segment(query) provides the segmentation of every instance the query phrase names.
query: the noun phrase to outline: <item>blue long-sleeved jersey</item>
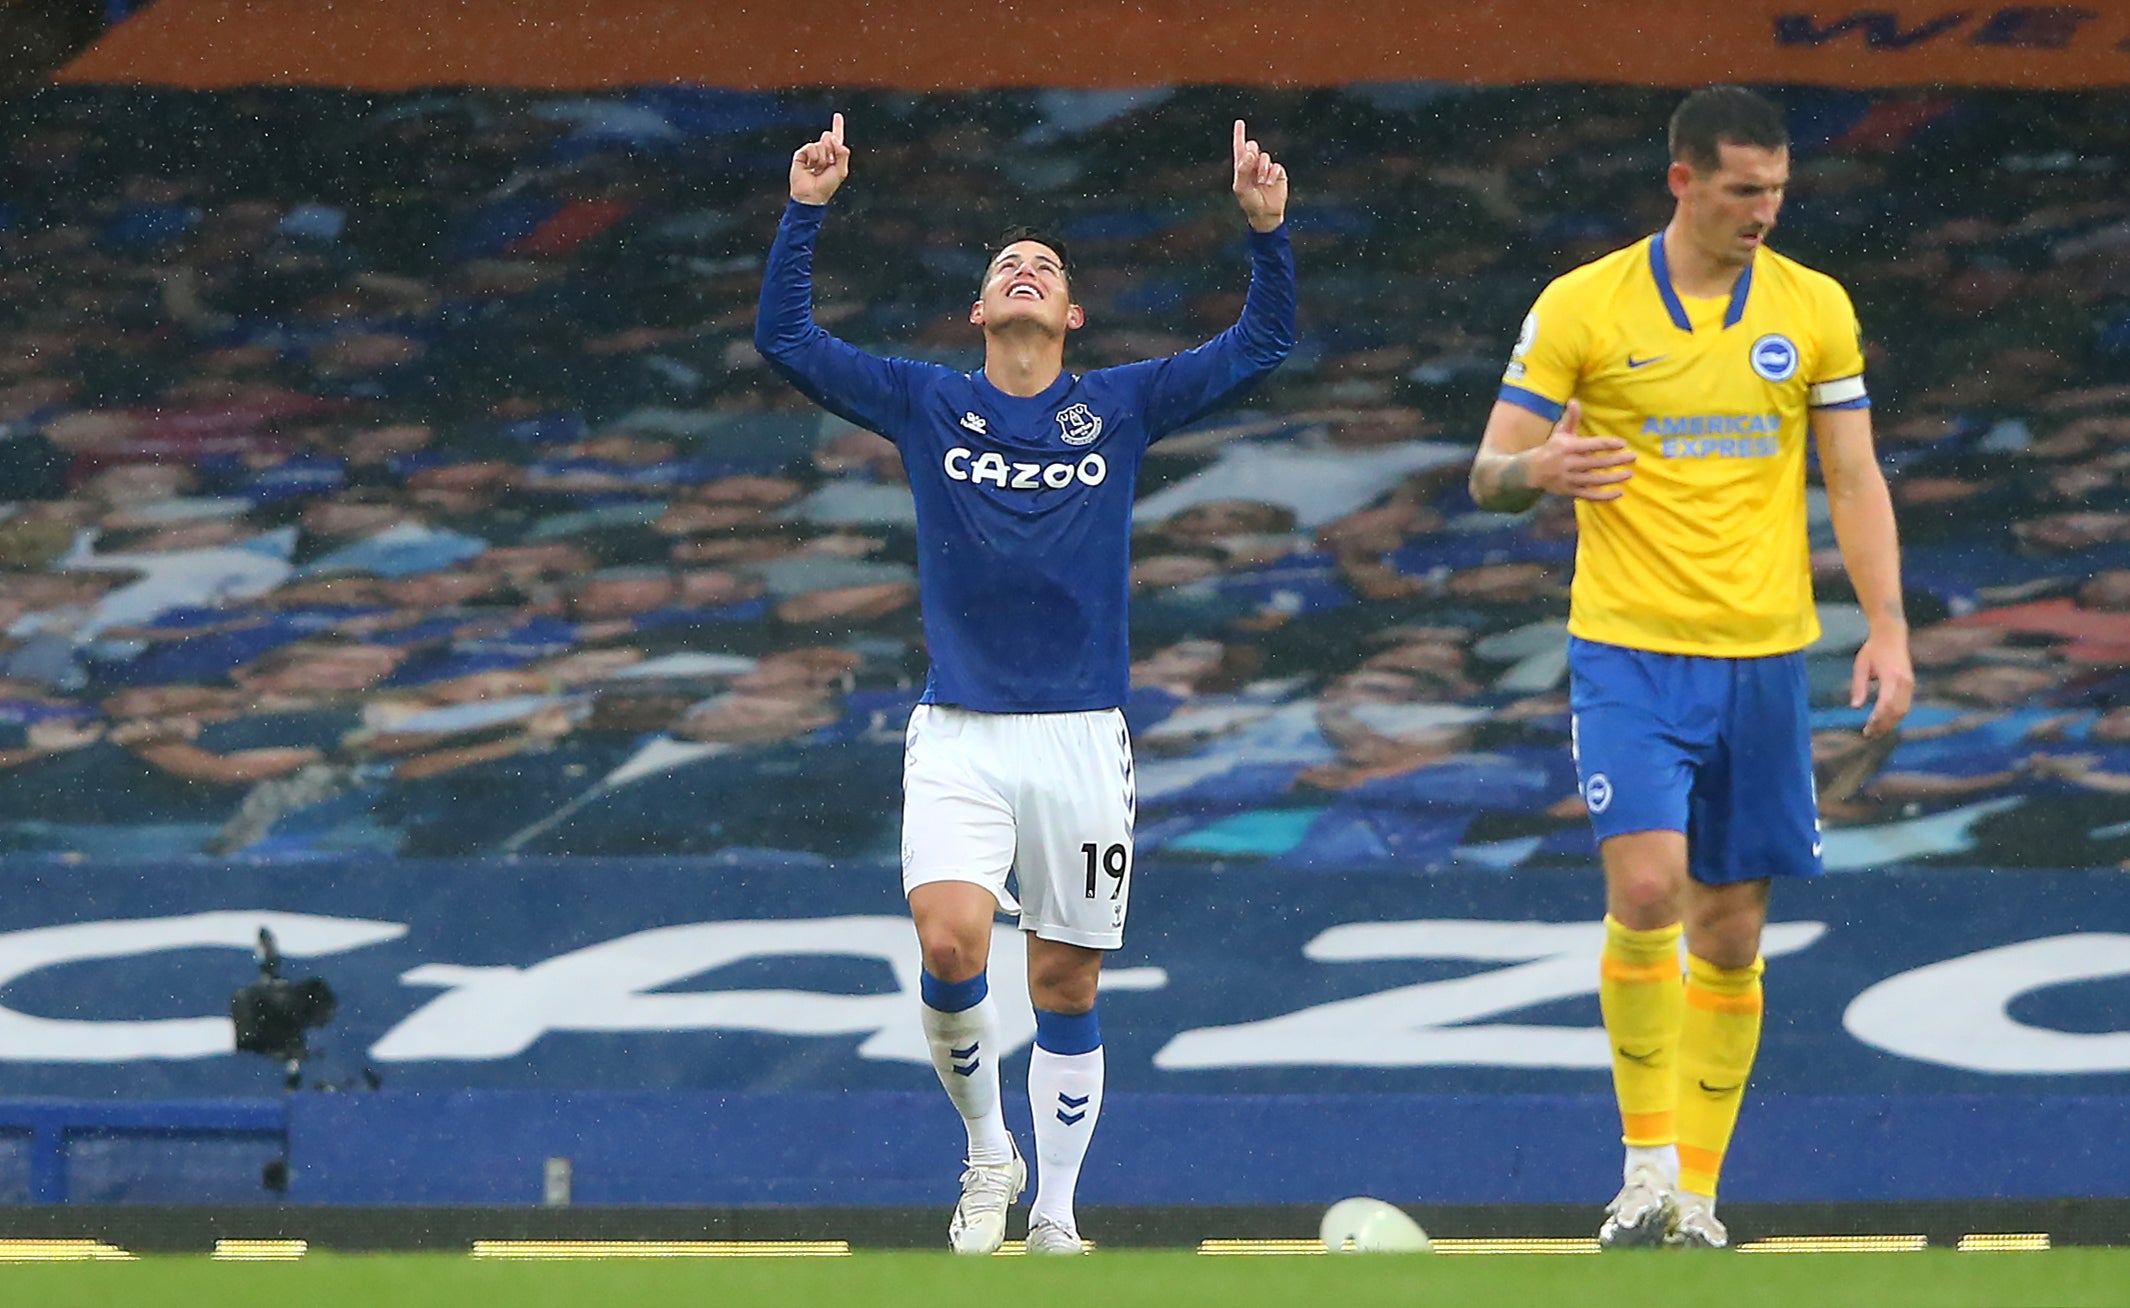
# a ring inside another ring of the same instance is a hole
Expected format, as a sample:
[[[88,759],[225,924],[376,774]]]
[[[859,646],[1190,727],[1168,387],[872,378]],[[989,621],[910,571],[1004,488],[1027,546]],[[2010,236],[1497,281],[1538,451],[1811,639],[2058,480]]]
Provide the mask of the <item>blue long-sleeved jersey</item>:
[[[826,208],[792,201],[785,211],[765,271],[755,336],[757,350],[802,392],[831,411],[896,443],[908,473],[915,504],[921,608],[931,665],[923,701],[989,712],[1059,712],[1121,707],[1129,685],[1127,606],[1131,514],[1140,464],[1150,442],[1240,396],[1287,357],[1295,340],[1296,279],[1286,228],[1249,235],[1253,277],[1240,321],[1205,345],[1171,357],[1059,378],[1038,397],[1014,397],[993,386],[980,371],[963,374],[935,364],[871,356],[816,326],[811,313],[813,245]]]

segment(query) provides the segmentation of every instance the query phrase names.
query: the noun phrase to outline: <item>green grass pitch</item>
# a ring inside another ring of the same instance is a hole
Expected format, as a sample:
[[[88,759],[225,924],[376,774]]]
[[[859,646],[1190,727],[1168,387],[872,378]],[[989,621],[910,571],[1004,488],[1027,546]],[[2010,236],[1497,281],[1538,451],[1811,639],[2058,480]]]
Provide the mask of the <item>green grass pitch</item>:
[[[1527,1305],[1636,1308],[1699,1304],[1735,1308],[1904,1308],[2069,1308],[2130,1304],[2130,1249],[2079,1248],[2040,1252],[1766,1255],[1649,1252],[1602,1256],[1472,1256],[1206,1257],[1187,1251],[1100,1251],[1077,1260],[964,1260],[944,1253],[862,1252],[845,1258],[537,1263],[477,1262],[463,1255],[313,1255],[284,1265],[215,1263],[202,1256],[159,1256],[123,1263],[0,1266],[0,1303],[47,1308],[226,1308],[265,1303],[315,1308],[462,1308],[485,1303],[523,1308],[629,1308],[850,1305],[854,1308],[937,1308],[941,1305],[998,1304],[1008,1308],[1182,1308],[1203,1304],[1219,1308]]]

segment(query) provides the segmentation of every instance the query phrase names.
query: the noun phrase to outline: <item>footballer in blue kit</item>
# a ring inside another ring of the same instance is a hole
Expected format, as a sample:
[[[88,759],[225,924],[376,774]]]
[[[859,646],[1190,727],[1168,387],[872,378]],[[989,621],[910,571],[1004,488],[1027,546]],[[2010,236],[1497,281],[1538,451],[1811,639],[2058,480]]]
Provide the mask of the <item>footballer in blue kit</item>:
[[[1032,228],[1010,230],[993,251],[969,319],[985,337],[984,367],[975,372],[869,354],[831,336],[812,320],[812,258],[827,203],[849,174],[851,154],[840,113],[829,131],[793,154],[788,204],[765,269],[755,345],[774,368],[821,406],[894,442],[907,471],[915,506],[921,611],[931,668],[908,730],[904,765],[903,880],[923,956],[921,1017],[937,1076],[963,1118],[969,1145],[948,1243],[959,1253],[994,1253],[1027,1173],[1001,1113],[998,1057],[1006,1048],[987,976],[995,913],[1018,913],[1036,1032],[1028,1076],[1038,1160],[1026,1248],[1032,1253],[1080,1253],[1072,1196],[1102,1102],[1103,1056],[1095,1005],[1102,952],[1120,946],[1130,894],[1135,797],[1131,751],[1121,709],[1129,689],[1127,610],[1131,514],[1140,464],[1150,442],[1240,397],[1286,358],[1295,340],[1296,278],[1285,222],[1286,170],[1234,123],[1231,185],[1250,228],[1251,284],[1239,322],[1206,344],[1174,356],[1074,375],[1063,368],[1066,335],[1084,324],[1063,242]]]

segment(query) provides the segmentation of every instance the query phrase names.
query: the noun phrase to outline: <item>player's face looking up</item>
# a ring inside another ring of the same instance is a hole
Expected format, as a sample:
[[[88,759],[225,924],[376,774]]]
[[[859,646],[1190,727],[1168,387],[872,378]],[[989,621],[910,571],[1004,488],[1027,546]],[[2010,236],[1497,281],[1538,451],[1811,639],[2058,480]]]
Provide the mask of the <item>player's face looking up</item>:
[[[971,322],[992,332],[1019,324],[1031,325],[1048,334],[1061,335],[1084,324],[1081,306],[1071,303],[1065,269],[1056,252],[1038,241],[1020,241],[1007,246],[994,258],[987,273],[978,303],[972,308]]]
[[[1718,145],[1718,162],[1714,168],[1699,168],[1683,160],[1671,163],[1668,179],[1686,232],[1702,254],[1721,265],[1740,266],[1749,262],[1776,221],[1790,175],[1788,148],[1768,148],[1723,142]]]

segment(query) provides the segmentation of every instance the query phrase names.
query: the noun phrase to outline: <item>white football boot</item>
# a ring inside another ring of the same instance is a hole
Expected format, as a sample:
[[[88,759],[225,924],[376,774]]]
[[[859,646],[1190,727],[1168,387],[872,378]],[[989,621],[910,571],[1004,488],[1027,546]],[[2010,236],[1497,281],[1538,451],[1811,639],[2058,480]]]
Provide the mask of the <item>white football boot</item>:
[[[1026,1166],[1015,1144],[1010,1161],[997,1164],[967,1164],[961,1178],[961,1194],[949,1227],[949,1246],[956,1254],[991,1255],[1004,1243],[1008,1210],[1025,1188]]]
[[[1025,1244],[1026,1254],[1031,1255],[1078,1255],[1085,1251],[1085,1244],[1075,1230],[1046,1220],[1040,1220],[1031,1224]]]
[[[1728,1230],[1714,1215],[1712,1201],[1698,1195],[1682,1194],[1678,1201],[1678,1215],[1666,1242],[1668,1246],[1693,1249],[1728,1249]]]
[[[1668,1182],[1652,1167],[1636,1167],[1627,1177],[1620,1191],[1607,1206],[1605,1219],[1597,1236],[1601,1247],[1608,1250],[1662,1246],[1670,1239],[1678,1214],[1677,1201]]]

